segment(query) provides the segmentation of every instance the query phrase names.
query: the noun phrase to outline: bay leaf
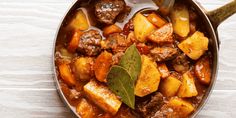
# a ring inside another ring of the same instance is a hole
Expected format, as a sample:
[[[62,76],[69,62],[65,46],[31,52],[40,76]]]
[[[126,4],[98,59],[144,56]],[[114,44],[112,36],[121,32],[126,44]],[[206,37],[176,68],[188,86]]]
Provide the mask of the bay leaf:
[[[107,78],[108,82],[107,81],[108,86],[111,90],[113,92],[117,95],[121,97],[121,101],[125,103],[127,105],[133,109],[134,109],[135,103],[134,86],[134,82],[131,78],[130,74],[128,73],[126,69],[120,66],[115,66],[117,65],[113,66],[108,74]]]
[[[125,68],[131,76],[131,78],[135,81],[138,77],[139,74],[141,70],[141,57],[139,53],[138,49],[137,49],[135,44],[132,45],[127,49],[125,53],[122,57],[119,63],[119,66],[121,66]]]

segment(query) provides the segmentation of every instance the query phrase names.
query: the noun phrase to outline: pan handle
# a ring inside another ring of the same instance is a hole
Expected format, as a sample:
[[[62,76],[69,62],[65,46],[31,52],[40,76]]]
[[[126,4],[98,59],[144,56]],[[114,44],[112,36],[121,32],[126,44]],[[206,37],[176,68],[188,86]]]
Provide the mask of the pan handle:
[[[206,11],[207,16],[208,16],[211,21],[214,28],[217,29],[218,26],[225,20],[235,13],[236,13],[236,0],[233,0],[233,1],[221,7],[211,11]]]

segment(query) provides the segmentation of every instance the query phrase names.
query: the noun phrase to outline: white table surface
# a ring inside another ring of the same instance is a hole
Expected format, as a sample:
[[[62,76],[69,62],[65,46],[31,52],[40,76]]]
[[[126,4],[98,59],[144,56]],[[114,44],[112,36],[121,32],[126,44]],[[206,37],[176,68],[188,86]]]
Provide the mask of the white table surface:
[[[0,118],[29,118],[33,117],[38,118],[69,118],[73,116],[61,101],[58,95],[53,82],[52,61],[52,50],[54,37],[58,26],[63,16],[75,0],[0,0]],[[198,116],[200,118],[232,118],[236,117],[236,15],[234,15],[219,26],[219,35],[221,42],[219,72],[218,78],[213,93],[205,106]],[[204,7],[209,10],[220,6],[228,2],[228,0],[200,0]]]

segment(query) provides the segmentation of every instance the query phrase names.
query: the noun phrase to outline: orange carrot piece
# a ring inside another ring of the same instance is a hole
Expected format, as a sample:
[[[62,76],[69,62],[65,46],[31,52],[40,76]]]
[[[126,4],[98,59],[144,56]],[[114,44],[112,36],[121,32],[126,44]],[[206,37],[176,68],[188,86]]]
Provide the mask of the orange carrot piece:
[[[118,33],[122,32],[122,29],[116,25],[114,24],[109,26],[108,26],[103,29],[103,36],[107,37],[108,35],[114,33]]]
[[[66,84],[70,86],[74,86],[76,83],[76,81],[74,77],[68,64],[64,63],[63,63],[58,66],[59,68],[60,75],[62,79]]]
[[[149,21],[150,22],[156,26],[159,27],[161,27],[167,23],[167,21],[165,19],[153,12],[154,13],[149,14],[147,18]]]
[[[75,31],[70,42],[69,41],[68,50],[70,52],[75,52],[78,46],[80,39],[80,38],[83,33],[79,30]]]

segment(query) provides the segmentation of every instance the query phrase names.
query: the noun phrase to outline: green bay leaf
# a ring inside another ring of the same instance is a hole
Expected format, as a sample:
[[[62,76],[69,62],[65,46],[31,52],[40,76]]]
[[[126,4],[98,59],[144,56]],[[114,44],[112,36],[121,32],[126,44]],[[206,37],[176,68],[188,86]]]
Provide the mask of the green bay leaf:
[[[141,70],[141,57],[138,50],[135,45],[134,43],[133,45],[132,45],[127,49],[125,53],[122,57],[119,63],[119,66],[121,66],[125,68],[131,76],[131,78],[135,81],[138,77],[139,74]]]
[[[112,91],[113,92],[117,95],[121,97],[122,102],[123,102],[127,105],[133,109],[134,109],[135,103],[134,86],[134,82],[131,78],[130,74],[128,73],[126,69],[120,66],[113,66],[110,71],[107,77],[108,82],[108,86]]]

